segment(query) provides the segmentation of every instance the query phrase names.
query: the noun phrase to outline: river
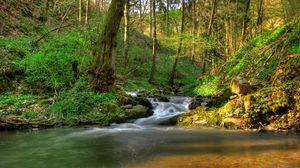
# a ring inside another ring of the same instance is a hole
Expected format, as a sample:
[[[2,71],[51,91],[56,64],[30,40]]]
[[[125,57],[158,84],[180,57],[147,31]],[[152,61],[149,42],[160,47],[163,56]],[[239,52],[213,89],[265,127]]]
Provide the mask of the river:
[[[261,133],[250,131],[228,130],[213,128],[207,128],[189,129],[167,126],[157,126],[158,122],[182,112],[186,109],[190,99],[175,97],[169,102],[159,102],[153,99],[151,101],[154,106],[154,115],[148,118],[140,119],[133,123],[115,124],[107,128],[91,127],[65,128],[59,128],[40,130],[31,130],[0,132],[0,168],[109,168],[182,168],[189,167],[193,168],[208,167],[268,167],[266,168],[280,167],[295,168],[300,167],[300,134],[269,133]]]

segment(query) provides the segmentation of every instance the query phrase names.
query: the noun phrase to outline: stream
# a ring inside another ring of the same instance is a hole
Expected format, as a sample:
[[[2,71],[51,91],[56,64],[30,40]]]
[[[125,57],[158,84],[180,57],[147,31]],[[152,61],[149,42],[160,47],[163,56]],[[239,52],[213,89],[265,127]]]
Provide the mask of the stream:
[[[100,128],[96,127],[59,128],[40,130],[31,130],[0,132],[0,168],[111,168],[182,168],[189,167],[193,168],[208,167],[277,167],[295,168],[300,167],[300,134],[270,133],[260,133],[251,131],[231,130],[212,128],[189,129],[170,126],[159,126],[158,124],[187,110],[188,106],[192,99],[185,97],[171,97],[169,102],[160,102],[156,99],[150,99],[154,111],[153,115],[147,118],[141,118],[131,123],[117,124],[113,124],[109,127]]]

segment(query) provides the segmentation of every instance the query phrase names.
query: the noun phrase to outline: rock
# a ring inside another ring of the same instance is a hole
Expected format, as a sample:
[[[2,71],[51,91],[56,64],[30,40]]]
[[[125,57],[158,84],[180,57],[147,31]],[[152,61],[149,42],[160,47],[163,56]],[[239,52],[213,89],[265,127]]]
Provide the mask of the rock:
[[[130,109],[125,109],[126,118],[129,119],[133,119],[147,117],[152,115],[153,113],[153,111],[149,108],[145,106],[141,105],[138,105],[134,106]]]
[[[193,100],[189,105],[188,109],[189,108],[191,110],[193,110],[200,106],[201,106],[203,101],[201,100],[202,101],[197,100]]]
[[[173,126],[178,124],[178,119],[180,115],[177,115],[173,117],[168,120],[164,121],[160,123],[159,124],[159,125],[168,126]]]
[[[229,118],[225,118],[222,123],[221,126],[228,129],[233,129],[242,128],[242,120],[238,118],[234,118],[233,117]]]
[[[149,108],[152,109],[152,107],[151,102],[146,98],[142,97],[138,97],[134,100],[136,100],[136,104],[144,106]]]
[[[133,108],[133,105],[129,104],[127,105],[121,106],[122,109],[129,109]]]
[[[236,95],[232,95],[234,96],[230,96],[230,100],[236,99],[238,96]]]
[[[256,87],[251,85],[250,83],[240,78],[236,78],[235,80],[234,78],[231,84],[231,89],[232,93],[239,95],[246,95],[246,94],[254,92],[256,89]]]
[[[160,96],[154,96],[159,100],[157,101],[164,102],[169,102],[169,98],[168,97],[163,95],[158,95]]]
[[[248,95],[244,97],[244,104],[246,114],[247,113],[250,111],[251,107],[252,102],[251,104],[253,97],[252,99],[252,95]]]
[[[123,95],[119,97],[119,102],[121,105],[134,104],[135,104],[135,102],[134,98],[133,98],[129,96],[123,96]]]

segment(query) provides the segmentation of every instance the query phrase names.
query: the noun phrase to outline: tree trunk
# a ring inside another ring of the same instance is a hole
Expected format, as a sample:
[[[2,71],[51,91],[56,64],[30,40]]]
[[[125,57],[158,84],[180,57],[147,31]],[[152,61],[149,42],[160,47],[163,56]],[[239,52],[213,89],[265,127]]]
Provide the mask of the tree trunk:
[[[123,14],[126,0],[112,0],[111,4],[105,17],[105,19],[101,29],[101,32],[99,37],[97,49],[95,54],[95,59],[93,62],[92,68],[90,72],[92,77],[91,85],[94,91],[102,92],[106,92],[111,90],[114,84],[115,78],[115,62],[114,62],[116,51],[115,52],[116,46],[116,37],[120,24]]]
[[[212,28],[214,21],[216,10],[217,4],[217,0],[212,0],[212,9],[211,11],[209,24],[208,29],[208,38],[210,38],[212,33]],[[202,72],[203,73],[207,72],[206,71],[206,60],[209,54],[207,48],[205,51],[205,58],[203,59]]]
[[[243,19],[243,23],[242,36],[242,41],[245,41],[247,33],[247,28],[249,19],[248,16],[248,12],[250,7],[251,1],[252,0],[247,0],[245,11]]]
[[[192,46],[193,44],[192,49],[192,62],[195,63],[195,55],[196,43],[195,45],[196,41],[195,43],[196,33],[196,0],[193,0],[192,3],[192,12],[193,28],[193,42]]]
[[[182,36],[184,31],[185,11],[185,2],[186,1],[182,0],[181,5],[181,9],[182,13],[181,18],[181,27],[179,37],[179,44],[176,55],[175,60],[173,65],[172,70],[170,77],[169,82],[168,82],[171,87],[173,87],[174,83],[174,79],[175,77],[177,64],[180,54],[181,54],[182,46],[183,37]]]
[[[79,0],[79,4],[78,13],[78,21],[81,22],[82,12],[82,0]]]
[[[156,1],[154,0],[150,0],[149,3],[150,8],[149,15],[149,34],[150,38],[152,38],[153,32],[152,28],[153,30],[153,1]]]
[[[235,10],[234,25],[234,33],[233,31],[234,39],[234,52],[237,51],[238,47],[237,45],[238,43],[238,0],[234,0],[236,1],[235,4]]]
[[[230,55],[230,39],[229,41],[230,35],[229,20],[229,18],[226,14],[224,23],[225,25],[225,54],[226,56]]]
[[[169,7],[170,3],[169,5],[169,0],[166,0],[166,36],[169,36],[170,32],[169,34]]]
[[[130,19],[129,12],[130,6],[129,8],[130,3],[129,5],[129,0],[126,0],[125,8],[124,12],[125,18],[124,35],[124,54],[123,52],[124,58],[124,65],[126,69],[128,64],[128,60],[129,44],[129,27]]]
[[[259,33],[262,33],[262,29],[263,17],[263,0],[259,0],[258,12],[257,25],[257,31],[259,31]]]
[[[152,14],[153,24],[152,22],[153,29],[152,36],[153,34],[152,51],[152,66],[150,75],[149,80],[150,84],[151,83],[154,81],[154,77],[156,69],[156,61],[157,45],[157,41],[156,24],[156,4],[155,0],[152,0],[153,4],[152,5]]]
[[[145,33],[143,31],[143,22],[142,24],[143,20],[143,15],[142,17],[143,13],[143,9],[142,0],[139,0],[139,28],[141,33]]]
[[[88,24],[88,20],[89,18],[88,19],[89,15],[88,17],[89,13],[89,7],[90,3],[89,5],[89,0],[86,0],[86,5],[85,18],[85,23],[86,27]]]

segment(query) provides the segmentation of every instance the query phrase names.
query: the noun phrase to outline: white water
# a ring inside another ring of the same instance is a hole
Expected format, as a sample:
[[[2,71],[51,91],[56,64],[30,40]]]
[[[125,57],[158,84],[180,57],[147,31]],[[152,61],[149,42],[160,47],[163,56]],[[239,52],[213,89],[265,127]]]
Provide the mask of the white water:
[[[152,116],[145,118],[138,119],[133,123],[140,125],[156,125],[168,120],[169,119],[182,113],[188,110],[188,107],[192,100],[192,98],[186,97],[170,97],[169,100],[169,102],[160,102],[155,98],[149,98],[150,103],[151,102],[153,109],[154,112]]]

